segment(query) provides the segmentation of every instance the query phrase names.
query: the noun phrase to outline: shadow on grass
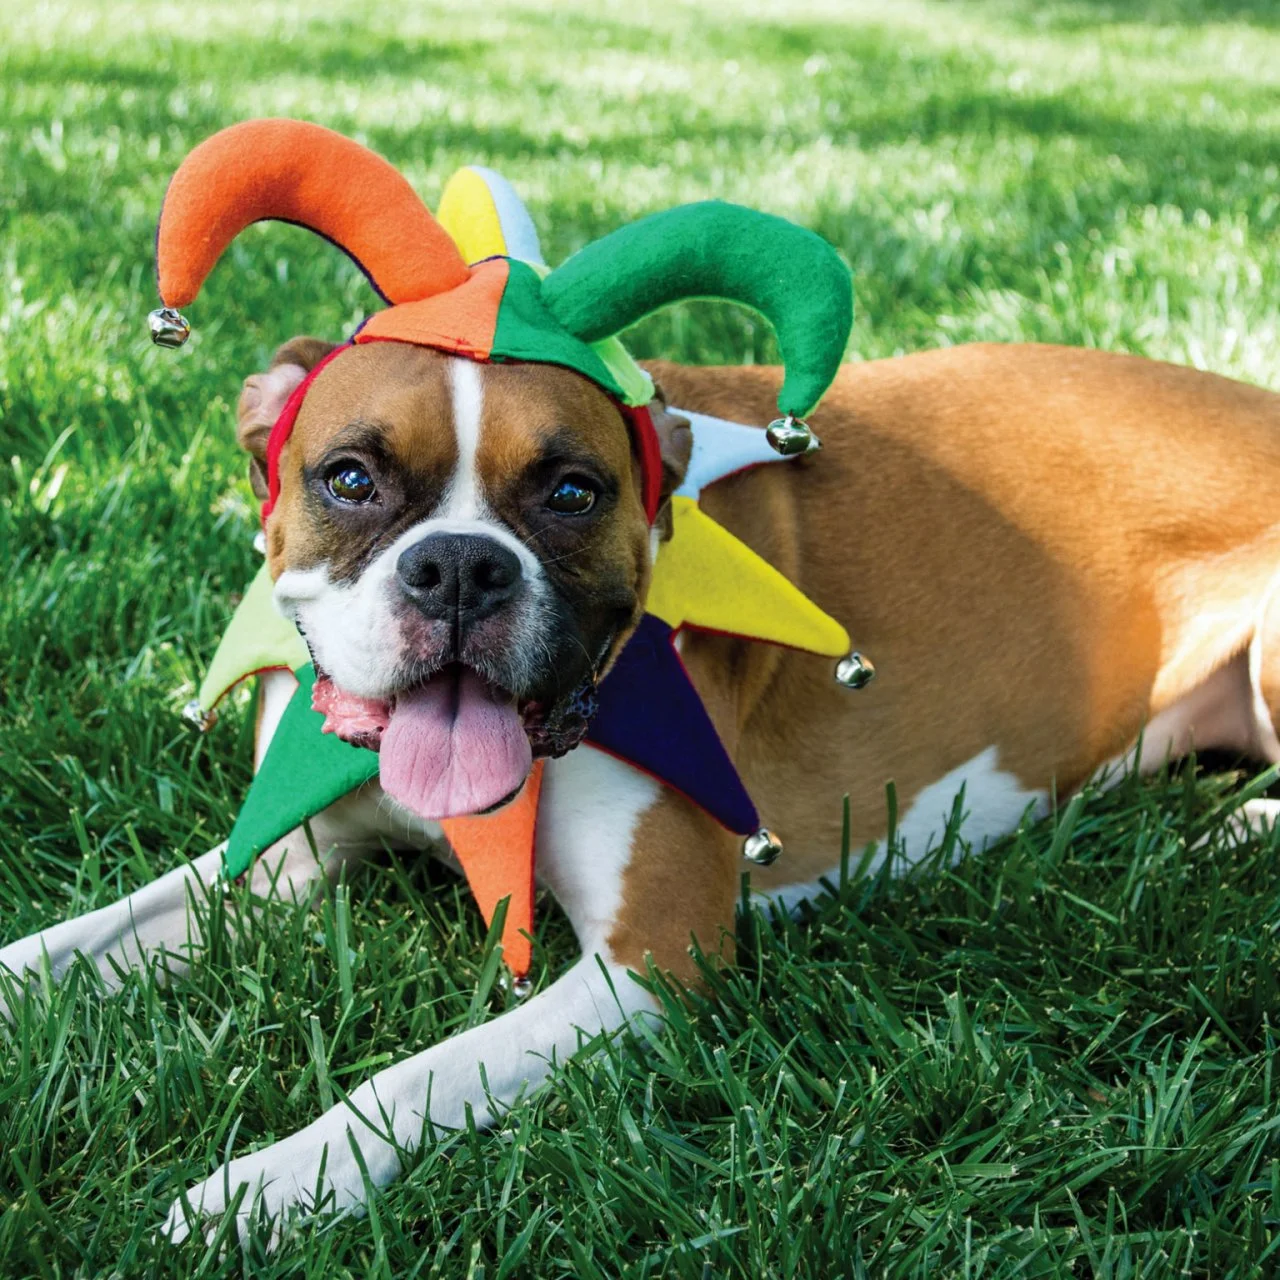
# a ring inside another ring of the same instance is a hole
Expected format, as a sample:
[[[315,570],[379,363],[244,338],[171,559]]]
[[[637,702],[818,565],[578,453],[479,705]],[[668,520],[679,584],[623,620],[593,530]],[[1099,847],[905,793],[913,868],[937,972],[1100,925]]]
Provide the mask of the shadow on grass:
[[[257,41],[246,41],[241,34],[213,40],[163,41],[139,48],[135,56],[95,57],[86,51],[56,50],[0,60],[11,80],[46,81],[58,84],[81,83],[166,91],[189,86],[209,77],[222,80],[233,62],[237,82],[276,75],[299,74],[338,79],[356,74],[407,77],[420,76],[439,64],[460,67],[474,66],[493,50],[485,40],[407,40],[399,37],[376,35],[353,23],[313,20],[301,31],[283,38],[267,32]]]
[[[789,118],[783,134],[767,117],[725,120],[706,108],[670,106],[682,143],[696,151],[741,154],[826,143],[870,153],[917,142],[938,152],[1024,138],[1043,145],[1066,139],[1083,149],[1082,161],[1067,175],[1050,167],[1054,157],[1033,156],[1023,183],[1010,192],[1023,211],[1013,219],[987,219],[966,190],[957,188],[959,238],[945,250],[873,201],[817,202],[810,224],[846,253],[859,275],[862,304],[877,314],[904,301],[927,312],[955,306],[958,286],[1020,290],[1055,242],[1083,248],[1095,228],[1113,226],[1118,208],[1164,205],[1219,216],[1246,212],[1257,229],[1276,222],[1263,187],[1240,166],[1267,167],[1280,151],[1273,131],[1176,121],[1171,114],[1143,120],[1066,93],[1007,95],[983,89],[997,63],[979,48],[941,50],[907,41],[874,23],[847,27],[768,23],[725,29],[698,22],[707,49],[794,67],[816,54],[837,62],[813,79],[821,111]],[[272,37],[243,48],[228,41],[174,42],[154,55],[96,59],[71,51],[5,60],[7,78],[60,89],[75,82],[135,91],[132,103],[112,92],[102,121],[136,137],[141,120],[166,139],[165,154],[150,167],[165,172],[191,141],[237,119],[216,98],[190,93],[179,137],[174,133],[170,98],[201,76],[216,80],[233,52],[239,78],[298,72],[337,80],[367,74],[402,78],[408,88],[433,69],[450,85],[490,55],[482,91],[488,98],[530,89],[503,65],[497,41],[412,39],[371,33],[351,23],[311,22],[294,39]],[[619,168],[666,164],[669,140],[625,121],[602,137],[564,125],[542,126],[536,113],[486,127],[442,112],[422,124],[365,128],[367,141],[397,164],[442,152],[493,165],[518,180],[522,165],[589,158]],[[90,167],[24,164],[18,200],[25,212],[48,220],[78,209],[97,221],[104,193]],[[578,197],[558,193],[537,212],[554,260],[618,226],[632,211],[596,191]],[[582,45],[652,51],[632,24],[595,18],[574,23]],[[737,316],[711,326],[717,344],[746,358],[772,359],[772,343]],[[631,333],[640,354],[699,355],[674,325],[658,319]],[[518,23],[531,39],[553,43],[566,18]],[[1115,155],[1122,163],[1081,183],[1070,176],[1085,164]],[[657,83],[640,101],[647,107],[667,100]],[[906,76],[917,87],[913,96],[890,93]],[[326,121],[341,130],[360,127],[338,113]]]
[[[1178,26],[1188,28],[1229,24],[1239,24],[1268,29],[1280,29],[1280,10],[1265,0],[1053,0],[1049,3],[1040,3],[1036,0],[961,0],[966,7],[1026,28],[1050,32],[1076,32],[1104,26],[1141,24],[1156,27]]]
[[[988,79],[996,63],[983,53],[913,49],[882,28],[766,23],[727,30],[706,26],[706,47],[720,53],[767,55],[773,64],[803,61],[811,56],[840,57],[841,65],[815,81],[824,108],[810,120],[789,121],[782,140],[796,148],[826,140],[868,151],[914,141],[933,146],[949,139],[1072,138],[1103,154],[1117,154],[1143,178],[1073,194],[1106,208],[1121,200],[1159,203],[1183,181],[1187,168],[1216,187],[1229,188],[1242,163],[1266,166],[1279,152],[1274,132],[1158,119],[1137,121],[1066,94],[1016,95],[974,90]],[[172,114],[160,99],[189,85],[204,63],[219,64],[233,52],[239,79],[298,73],[324,78],[401,77],[410,83],[435,67],[452,75],[480,63],[496,46],[481,40],[438,41],[374,35],[349,23],[311,22],[296,38],[268,38],[250,46],[226,42],[176,43],[165,57],[101,60],[64,51],[2,61],[10,83],[89,84],[153,94],[156,117]],[[424,147],[453,150],[496,164],[587,154],[606,163],[656,165],[665,161],[669,142],[642,128],[615,130],[603,137],[539,126],[537,120],[484,127],[442,115],[420,126],[364,129],[370,143],[394,161],[422,157]],[[683,144],[748,152],[779,141],[779,130],[771,120],[726,121],[707,111],[686,111],[677,126]],[[583,43],[611,49],[643,47],[633,25],[596,19],[573,24]],[[236,119],[211,100],[191,101],[183,132],[190,138]],[[880,106],[905,74],[934,90],[896,107]],[[121,127],[134,127],[147,104],[118,105]],[[1215,6],[1170,0],[1146,10],[1178,8],[1207,15]],[[503,94],[503,77],[490,73],[483,86],[486,96]],[[529,27],[534,36],[558,29],[561,20]],[[1224,207],[1211,196],[1196,203],[1213,214]],[[68,192],[55,187],[47,194],[65,209]],[[338,116],[333,127],[360,127]],[[660,86],[653,87],[653,100],[666,101]],[[1079,0],[1104,13],[1112,6]],[[1244,7],[1228,4],[1217,8],[1243,13]],[[1280,24],[1280,5],[1267,21]]]

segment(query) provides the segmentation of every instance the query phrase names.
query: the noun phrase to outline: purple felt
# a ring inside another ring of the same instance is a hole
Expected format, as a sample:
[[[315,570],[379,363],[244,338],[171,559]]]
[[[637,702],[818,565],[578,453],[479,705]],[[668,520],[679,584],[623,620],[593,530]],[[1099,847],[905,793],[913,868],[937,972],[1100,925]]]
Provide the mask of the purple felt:
[[[671,626],[647,613],[599,689],[599,708],[587,736],[587,742],[639,768],[686,795],[728,829],[745,836],[760,827],[758,814],[675,650]]]

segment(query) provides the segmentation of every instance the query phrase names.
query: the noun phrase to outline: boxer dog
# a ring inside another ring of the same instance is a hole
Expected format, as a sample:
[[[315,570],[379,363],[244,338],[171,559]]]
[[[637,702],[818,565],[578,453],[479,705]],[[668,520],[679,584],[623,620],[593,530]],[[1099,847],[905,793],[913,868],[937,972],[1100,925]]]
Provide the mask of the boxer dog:
[[[685,633],[681,655],[766,822],[786,839],[782,859],[750,873],[755,890],[791,902],[816,893],[839,862],[843,795],[849,793],[853,842],[886,857],[885,784],[896,784],[907,863],[931,850],[962,793],[967,841],[980,848],[1119,761],[1148,769],[1197,746],[1280,760],[1280,398],[1256,387],[1143,359],[1040,345],[975,345],[844,367],[813,423],[827,447],[819,456],[742,473],[707,490],[703,506],[842,622],[880,667],[877,682],[856,694],[834,682],[829,660],[708,634]],[[550,364],[483,364],[400,343],[373,343],[348,352],[315,380],[281,464],[282,490],[266,546],[278,605],[302,627],[322,671],[364,705],[403,717],[418,743],[452,738],[451,771],[500,770],[521,718],[610,658],[642,611],[653,548],[640,501],[638,470],[621,413],[597,386]],[[379,1072],[298,1133],[232,1160],[178,1200],[165,1227],[177,1238],[234,1203],[242,1228],[255,1202],[278,1221],[293,1207],[356,1208],[366,1195],[356,1147],[374,1185],[387,1183],[433,1127],[496,1122],[504,1107],[589,1037],[658,1012],[656,997],[636,976],[649,965],[696,982],[691,945],[727,958],[742,865],[739,841],[680,795],[597,750],[579,749],[547,765],[538,833],[537,872],[575,927],[582,957],[542,991],[498,1017]],[[62,975],[80,953],[114,986],[118,969],[160,954],[174,970],[200,948],[200,915],[189,907],[217,882],[218,848],[113,905],[0,949],[0,968]],[[394,805],[371,783],[312,822],[315,846],[298,830],[258,860],[253,889],[310,898],[327,872],[384,844],[438,852],[438,831]],[[690,450],[687,423],[662,403],[750,424],[771,418],[781,372],[770,368],[693,368],[649,365],[663,398],[655,408],[669,489],[678,484]],[[329,346],[307,338],[286,344],[270,369],[247,379],[238,432],[259,476],[267,433],[292,389]],[[259,761],[294,686],[290,674],[267,675],[258,728]],[[452,638],[448,664],[426,683],[411,657],[437,622]]]

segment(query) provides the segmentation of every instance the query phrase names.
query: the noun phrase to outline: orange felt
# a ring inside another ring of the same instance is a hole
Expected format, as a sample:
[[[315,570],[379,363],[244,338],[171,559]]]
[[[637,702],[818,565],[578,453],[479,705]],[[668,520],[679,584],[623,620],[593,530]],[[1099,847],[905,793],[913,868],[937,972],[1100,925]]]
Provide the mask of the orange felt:
[[[533,929],[534,859],[535,831],[544,760],[536,760],[524,787],[517,798],[493,814],[442,820],[441,827],[464,871],[473,894],[488,924],[499,901],[509,898],[502,938],[503,958],[515,977],[526,976],[531,966],[532,949],[529,937]]]
[[[209,272],[235,236],[255,220],[278,219],[309,227],[351,254],[386,300],[401,304],[457,287],[470,273],[458,250],[405,179],[382,157],[341,134],[308,122],[270,118],[236,124],[203,141],[186,157],[171,181],[164,200],[157,239],[158,288],[165,306],[181,307],[193,301]]]
[[[368,320],[355,337],[357,343],[379,340],[394,340],[426,346],[486,361],[492,350],[499,309],[509,274],[508,260],[499,258],[489,260],[474,267],[468,280],[446,294],[401,304],[376,313]]]

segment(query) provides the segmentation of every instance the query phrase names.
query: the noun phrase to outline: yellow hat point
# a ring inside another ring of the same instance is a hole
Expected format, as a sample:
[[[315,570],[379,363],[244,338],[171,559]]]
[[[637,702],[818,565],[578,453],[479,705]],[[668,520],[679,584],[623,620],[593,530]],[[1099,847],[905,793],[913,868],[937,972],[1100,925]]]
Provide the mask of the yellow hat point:
[[[832,657],[845,657],[852,645],[847,631],[773,567],[722,526],[702,512],[693,498],[672,498],[673,536],[660,546],[646,609],[674,628],[686,625],[769,642]]]
[[[437,212],[437,220],[452,239],[467,262],[472,264],[494,256],[512,257],[535,266],[544,265],[536,230],[529,213],[508,181],[496,172],[480,166],[467,166],[457,171],[446,184]]]

